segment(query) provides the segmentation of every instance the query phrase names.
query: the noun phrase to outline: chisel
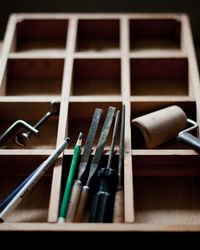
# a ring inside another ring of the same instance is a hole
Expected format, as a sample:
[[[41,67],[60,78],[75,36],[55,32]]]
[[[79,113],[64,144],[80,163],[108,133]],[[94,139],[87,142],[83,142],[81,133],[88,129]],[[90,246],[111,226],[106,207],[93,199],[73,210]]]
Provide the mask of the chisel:
[[[66,218],[66,222],[73,222],[78,202],[82,187],[82,177],[86,170],[86,169],[91,152],[92,148],[97,129],[98,129],[99,123],[101,116],[103,110],[98,108],[97,108],[94,113],[90,128],[88,134],[85,144],[84,150],[80,160],[80,162],[78,170],[78,177],[75,181],[73,185],[69,203]]]
[[[119,155],[118,172],[118,182],[115,194],[114,204],[113,215],[113,222],[116,223],[123,223],[124,221],[124,190],[122,182],[122,171],[124,164],[124,141],[125,123],[125,105],[123,105],[122,108],[121,118],[120,137]]]
[[[106,168],[102,168],[98,171],[99,185],[99,189],[93,200],[90,218],[90,222],[111,222],[112,220],[113,202],[113,198],[117,183],[117,172],[113,169],[111,167],[112,160],[113,156],[116,137],[118,128],[120,111],[117,111],[115,121],[112,138],[111,147],[109,156],[107,166]]]
[[[101,158],[106,141],[111,127],[114,115],[116,108],[110,106],[107,113],[100,136],[98,142],[95,153],[92,160],[90,167],[89,174],[86,184],[82,189],[82,190],[78,206],[75,216],[75,222],[80,222],[86,206],[89,195],[89,193],[91,181],[95,174],[98,168],[98,165]]]

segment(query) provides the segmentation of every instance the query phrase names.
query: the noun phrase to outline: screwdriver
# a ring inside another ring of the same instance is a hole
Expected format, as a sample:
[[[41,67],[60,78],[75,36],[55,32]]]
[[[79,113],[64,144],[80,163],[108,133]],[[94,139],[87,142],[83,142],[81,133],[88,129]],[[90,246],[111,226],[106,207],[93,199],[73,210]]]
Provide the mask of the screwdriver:
[[[111,166],[114,150],[115,143],[117,132],[119,121],[120,111],[117,111],[116,114],[112,137],[110,153],[109,156],[107,166],[106,168],[102,168],[98,171],[97,175],[99,179],[99,189],[95,196],[94,197],[92,204],[91,212],[90,217],[90,222],[111,222],[112,220],[113,200],[114,192],[116,188],[117,182],[117,174],[115,170],[111,168]]]

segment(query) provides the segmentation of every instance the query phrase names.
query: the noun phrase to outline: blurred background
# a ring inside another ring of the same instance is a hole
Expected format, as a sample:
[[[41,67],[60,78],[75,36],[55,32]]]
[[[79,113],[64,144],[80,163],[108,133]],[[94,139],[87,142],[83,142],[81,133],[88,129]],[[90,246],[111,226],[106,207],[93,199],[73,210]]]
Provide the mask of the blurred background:
[[[85,12],[90,13],[110,13],[121,12],[128,13],[126,12],[141,13],[160,13],[158,12],[165,13],[171,12],[174,13],[186,13],[189,15],[192,29],[196,53],[198,61],[198,65],[200,65],[200,11],[200,1],[198,0],[53,0],[11,0],[1,1],[0,10],[0,40],[3,39],[8,18],[11,13],[36,12],[42,12],[46,13],[51,12],[71,13],[76,12],[81,13]]]

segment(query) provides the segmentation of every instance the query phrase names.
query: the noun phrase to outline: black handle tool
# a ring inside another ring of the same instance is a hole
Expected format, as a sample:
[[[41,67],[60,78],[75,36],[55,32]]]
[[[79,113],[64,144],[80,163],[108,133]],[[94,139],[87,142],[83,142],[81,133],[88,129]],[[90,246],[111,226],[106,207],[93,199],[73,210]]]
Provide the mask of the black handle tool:
[[[102,168],[98,171],[97,175],[99,179],[99,189],[94,198],[92,203],[92,207],[90,217],[90,222],[111,222],[112,220],[112,216],[114,197],[114,193],[116,189],[117,181],[118,176],[115,170],[111,168],[111,164],[113,156],[114,149],[116,136],[117,134],[117,127],[118,129],[120,111],[117,111],[115,121],[112,138],[110,154],[106,168]]]

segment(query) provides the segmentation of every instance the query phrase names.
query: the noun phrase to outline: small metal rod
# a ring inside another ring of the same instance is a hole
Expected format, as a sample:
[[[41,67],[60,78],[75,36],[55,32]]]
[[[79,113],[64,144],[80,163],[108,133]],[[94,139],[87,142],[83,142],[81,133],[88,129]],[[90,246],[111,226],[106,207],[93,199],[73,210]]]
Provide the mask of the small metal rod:
[[[120,112],[119,109],[116,113],[115,121],[114,126],[112,138],[111,145],[110,154],[108,159],[107,168],[110,168],[111,166],[113,156],[115,144],[116,136],[117,136],[117,132],[119,121],[120,116]]]
[[[187,121],[188,123],[194,125],[192,127],[186,128],[186,129],[179,132],[179,136],[180,135],[184,133],[188,132],[188,133],[194,130],[194,129],[198,129],[198,125],[197,122],[188,118],[187,117]]]
[[[24,127],[32,131],[33,133],[38,134],[39,131],[26,122],[22,120],[18,120],[14,122],[0,137],[0,145],[1,145],[18,129],[20,128],[18,127]]]
[[[125,105],[122,105],[121,119],[120,136],[119,154],[118,173],[118,186],[122,186],[122,170],[124,162],[124,141],[125,125]]]
[[[34,129],[35,127],[36,129],[40,127],[51,115],[58,115],[59,111],[59,102],[52,101],[50,104],[50,111],[49,111],[34,125]],[[25,133],[26,132],[16,135],[15,140],[16,144],[21,145],[19,146],[23,146],[25,145],[23,139],[23,138],[28,139],[30,139],[30,134],[31,136],[32,132],[30,129],[29,131]]]
[[[38,128],[52,115],[50,114],[52,113],[48,112],[34,125],[34,128]],[[32,132],[31,130],[25,133],[22,133],[22,136],[26,138],[26,139],[30,139],[30,134],[31,136]]]

